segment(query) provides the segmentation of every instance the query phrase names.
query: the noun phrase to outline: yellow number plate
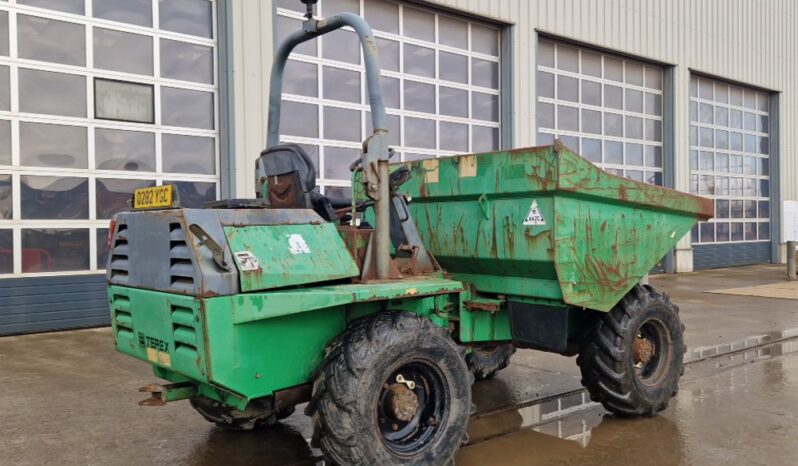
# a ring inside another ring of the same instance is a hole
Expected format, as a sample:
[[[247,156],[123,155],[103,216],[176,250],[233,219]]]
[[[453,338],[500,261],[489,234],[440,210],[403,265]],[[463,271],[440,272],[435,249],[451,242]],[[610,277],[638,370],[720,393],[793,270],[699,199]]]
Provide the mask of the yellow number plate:
[[[173,185],[163,185],[165,186],[160,186],[138,189],[134,191],[134,209],[151,209],[156,208],[171,207],[173,203]]]

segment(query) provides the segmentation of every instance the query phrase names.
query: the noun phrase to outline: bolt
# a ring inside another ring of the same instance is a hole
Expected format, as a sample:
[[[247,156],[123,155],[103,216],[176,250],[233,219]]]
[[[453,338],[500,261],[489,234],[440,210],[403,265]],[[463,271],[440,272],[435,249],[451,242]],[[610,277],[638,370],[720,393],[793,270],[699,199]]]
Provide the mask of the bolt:
[[[258,373],[256,373],[255,376],[256,379],[260,379],[261,377],[262,376]]]
[[[397,431],[399,427],[398,426],[396,423],[394,423],[391,425],[391,429],[394,431]]]

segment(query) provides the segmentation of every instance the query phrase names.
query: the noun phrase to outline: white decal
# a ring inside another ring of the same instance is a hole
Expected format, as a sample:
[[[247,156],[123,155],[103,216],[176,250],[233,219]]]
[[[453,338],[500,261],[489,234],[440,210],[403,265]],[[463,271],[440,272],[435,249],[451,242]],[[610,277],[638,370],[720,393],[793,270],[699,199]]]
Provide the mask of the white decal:
[[[290,234],[286,236],[288,237],[289,252],[294,255],[301,254],[310,254],[311,252],[309,247],[302,236],[303,235],[297,234]]]
[[[259,263],[259,259],[253,254],[249,251],[239,251],[234,254],[237,261],[242,271],[254,271],[260,269]]]
[[[523,223],[523,225],[546,225],[545,220],[539,208],[536,200],[534,200],[531,205],[531,206]]]

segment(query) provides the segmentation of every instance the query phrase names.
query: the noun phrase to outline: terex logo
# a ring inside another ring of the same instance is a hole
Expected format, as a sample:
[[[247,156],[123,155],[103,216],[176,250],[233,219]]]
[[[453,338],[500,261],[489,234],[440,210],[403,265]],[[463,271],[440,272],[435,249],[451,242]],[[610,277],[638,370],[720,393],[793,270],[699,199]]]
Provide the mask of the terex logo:
[[[144,348],[152,348],[164,352],[169,352],[169,343],[154,337],[147,336],[140,332],[139,331],[138,336],[139,345]]]

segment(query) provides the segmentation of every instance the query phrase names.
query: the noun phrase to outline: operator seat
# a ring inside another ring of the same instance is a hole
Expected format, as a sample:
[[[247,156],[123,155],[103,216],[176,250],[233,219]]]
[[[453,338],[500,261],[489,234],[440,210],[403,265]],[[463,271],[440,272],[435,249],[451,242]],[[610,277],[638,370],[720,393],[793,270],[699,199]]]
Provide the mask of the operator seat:
[[[316,184],[316,168],[312,160],[302,147],[296,144],[283,144],[263,151],[256,163],[256,174],[259,188],[257,192],[257,197],[265,197],[270,208],[285,208],[312,209],[329,222],[337,220],[335,209],[351,205],[351,199],[331,199],[321,194]],[[264,183],[267,187],[266,194],[262,190]]]

